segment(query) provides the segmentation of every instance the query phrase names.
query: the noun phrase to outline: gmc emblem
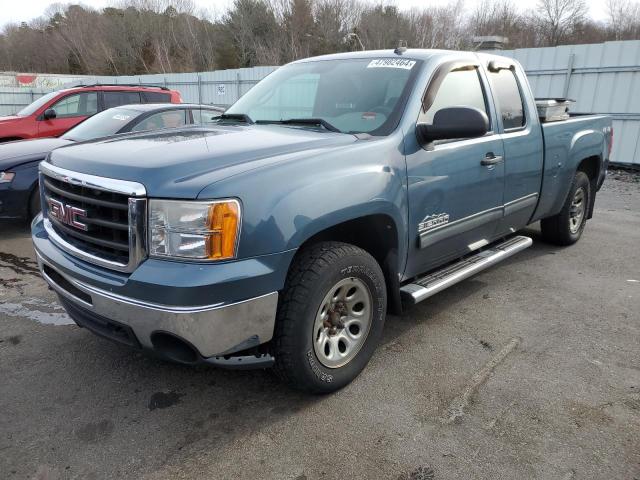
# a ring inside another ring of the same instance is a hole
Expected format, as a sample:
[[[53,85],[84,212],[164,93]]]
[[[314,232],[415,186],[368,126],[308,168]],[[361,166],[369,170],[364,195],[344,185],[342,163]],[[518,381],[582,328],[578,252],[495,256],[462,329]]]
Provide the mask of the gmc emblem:
[[[88,226],[77,219],[87,216],[87,211],[70,205],[66,205],[56,199],[48,198],[49,216],[62,223],[84,231],[88,231]]]

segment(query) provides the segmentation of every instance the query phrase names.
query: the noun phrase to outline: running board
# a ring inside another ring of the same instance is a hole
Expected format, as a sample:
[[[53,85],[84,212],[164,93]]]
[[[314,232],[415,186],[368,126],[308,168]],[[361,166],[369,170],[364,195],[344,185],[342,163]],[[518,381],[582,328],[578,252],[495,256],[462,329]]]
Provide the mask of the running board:
[[[465,258],[456,263],[452,264],[418,279],[412,283],[405,285],[400,288],[402,300],[407,304],[416,304],[457,283],[468,278],[477,273],[496,264],[517,253],[531,246],[533,242],[531,238],[523,236],[516,236],[502,243],[494,245],[471,256]]]

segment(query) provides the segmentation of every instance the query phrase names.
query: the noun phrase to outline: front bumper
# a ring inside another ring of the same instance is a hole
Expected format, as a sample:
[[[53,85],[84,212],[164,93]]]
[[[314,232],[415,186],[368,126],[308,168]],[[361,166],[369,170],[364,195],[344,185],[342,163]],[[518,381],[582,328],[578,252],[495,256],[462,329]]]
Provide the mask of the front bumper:
[[[113,325],[120,324],[130,328],[138,341],[143,348],[156,349],[153,338],[159,333],[167,333],[185,341],[194,347],[203,358],[226,355],[233,352],[256,346],[272,338],[277,305],[278,293],[274,292],[232,304],[191,307],[174,307],[140,302],[133,299],[112,294],[66,276],[58,271],[38,253],[38,263],[42,276],[55,291],[67,301],[77,307],[69,312],[73,318],[92,314],[105,320],[114,320]],[[130,345],[135,347],[135,341],[131,341]]]
[[[237,301],[225,299],[215,303],[203,305],[179,305],[142,299],[127,292],[139,292],[141,288],[139,282],[131,282],[136,273],[128,277],[105,270],[93,267],[70,256],[53,245],[41,227],[41,216],[32,223],[34,245],[40,270],[43,277],[59,296],[68,313],[79,325],[84,326],[98,334],[131,346],[153,350],[165,356],[169,356],[162,351],[169,337],[178,339],[196,352],[197,360],[220,364],[222,357],[268,342],[273,335],[278,299],[278,285],[280,274],[267,275],[269,282],[263,278],[261,283],[273,286],[272,290],[265,293],[254,290],[254,296]],[[188,280],[198,272],[207,268],[200,264],[177,264],[183,284],[176,284],[173,290],[190,290]],[[169,288],[160,278],[145,278],[147,289],[160,289]],[[101,270],[105,279],[99,284],[94,276]],[[248,291],[237,284],[232,284],[237,292]],[[256,275],[247,275],[246,281],[254,282]],[[86,271],[81,271],[82,266],[91,269],[92,276]],[[212,270],[225,265],[209,265]],[[136,288],[127,288],[127,283],[134,283]],[[262,268],[260,273],[266,276],[267,270]],[[176,300],[175,296],[167,298],[172,301]],[[190,295],[179,295],[184,298]]]

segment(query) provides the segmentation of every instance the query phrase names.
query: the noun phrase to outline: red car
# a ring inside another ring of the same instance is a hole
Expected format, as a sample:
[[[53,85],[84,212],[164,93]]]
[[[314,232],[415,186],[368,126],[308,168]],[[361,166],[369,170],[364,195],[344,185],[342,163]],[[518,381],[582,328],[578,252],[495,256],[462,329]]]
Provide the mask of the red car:
[[[0,117],[0,142],[45,137],[58,137],[88,117],[96,113],[116,106],[140,103],[182,103],[180,92],[162,87],[157,87],[137,85],[86,85],[52,92],[41,97],[12,116]]]

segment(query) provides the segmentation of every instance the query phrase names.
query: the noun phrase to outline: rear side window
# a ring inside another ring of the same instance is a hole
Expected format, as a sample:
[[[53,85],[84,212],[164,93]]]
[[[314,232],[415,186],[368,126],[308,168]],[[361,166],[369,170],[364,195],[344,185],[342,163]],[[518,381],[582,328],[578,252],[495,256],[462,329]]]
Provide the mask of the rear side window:
[[[140,96],[139,92],[117,91],[103,91],[104,99],[104,108],[106,109],[115,107],[123,105],[133,104],[137,104],[141,103]]]
[[[486,105],[484,92],[477,69],[473,67],[450,71],[445,77],[436,94],[433,102],[426,112],[422,111],[419,120],[420,123],[432,124],[434,116],[441,109],[453,107],[472,107],[478,109],[488,115]]]
[[[170,94],[166,93],[145,91],[141,93],[142,99],[142,103],[170,103],[171,97],[170,99]]]
[[[498,71],[489,73],[492,89],[497,101],[498,109],[502,119],[504,129],[509,130],[523,127],[525,123],[524,107],[519,87],[513,70],[507,69],[501,69]]]

